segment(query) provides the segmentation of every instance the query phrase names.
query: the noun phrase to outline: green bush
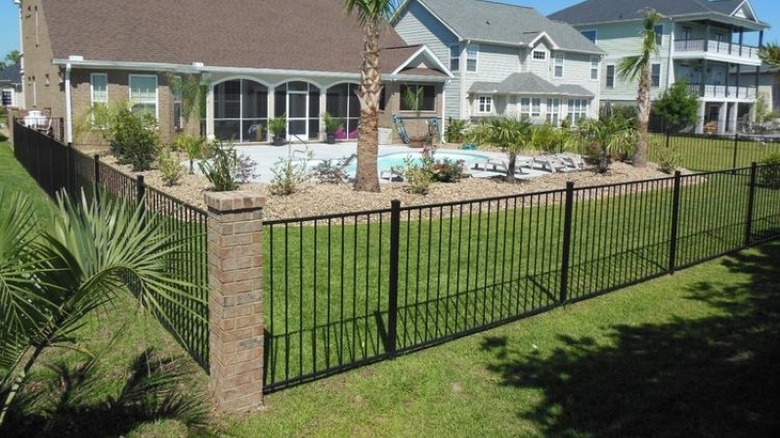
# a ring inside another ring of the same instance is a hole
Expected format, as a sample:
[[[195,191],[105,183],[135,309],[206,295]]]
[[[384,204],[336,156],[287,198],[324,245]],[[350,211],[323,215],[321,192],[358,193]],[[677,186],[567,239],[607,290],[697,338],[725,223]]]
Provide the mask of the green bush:
[[[245,156],[239,156],[232,143],[225,145],[221,143],[213,147],[211,158],[199,162],[199,167],[204,176],[214,185],[214,190],[219,192],[237,190],[240,183],[244,183],[250,180],[254,175],[255,162]]]
[[[307,171],[306,166],[307,161],[313,157],[313,153],[309,152],[305,158],[299,159],[291,158],[283,159],[281,164],[272,168],[273,177],[269,189],[270,193],[275,195],[286,196],[295,193],[300,187],[304,183],[309,180],[310,175]]]
[[[158,162],[158,168],[161,174],[161,177],[166,184],[166,185],[171,186],[176,185],[184,172],[184,168],[181,165],[176,157],[171,155],[171,151],[167,146],[161,150]]]
[[[312,169],[312,176],[318,181],[323,183],[336,184],[346,181],[348,177],[343,168],[345,160],[333,161],[335,160],[324,160]]]
[[[659,147],[656,149],[658,152],[658,168],[662,173],[672,174],[680,167],[681,157],[676,148],[672,147]]]
[[[465,134],[468,124],[467,120],[458,119],[454,119],[449,121],[448,125],[445,132],[445,139],[447,143],[459,143],[463,142],[465,138]]]
[[[765,186],[772,189],[780,189],[780,154],[776,153],[768,156],[761,161],[760,176],[760,183]]]
[[[406,168],[404,172],[404,176],[408,184],[408,188],[411,193],[420,194],[424,195],[428,193],[430,186],[433,181],[433,174],[423,167],[413,164],[411,159],[406,159]]]
[[[121,164],[130,164],[134,171],[148,171],[156,161],[159,153],[159,137],[156,119],[149,113],[134,114],[130,108],[125,107],[119,110],[115,115],[109,126],[107,126],[109,143],[111,152]]]
[[[463,160],[458,160],[444,159],[440,161],[436,161],[430,166],[429,170],[431,173],[434,180],[438,182],[457,182],[461,180],[463,176]]]

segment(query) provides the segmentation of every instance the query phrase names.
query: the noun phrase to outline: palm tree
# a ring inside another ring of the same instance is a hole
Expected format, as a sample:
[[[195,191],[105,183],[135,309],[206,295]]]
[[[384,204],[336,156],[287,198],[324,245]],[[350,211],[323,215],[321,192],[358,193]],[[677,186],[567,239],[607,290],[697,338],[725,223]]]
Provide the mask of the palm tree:
[[[518,119],[504,116],[506,117],[494,118],[484,121],[473,129],[469,135],[469,141],[479,144],[491,145],[499,148],[505,152],[508,156],[507,171],[505,179],[508,182],[515,182],[516,157],[522,151],[532,147],[533,134],[534,130],[532,123],[526,119]]]
[[[74,335],[89,314],[110,304],[123,293],[131,290],[143,309],[150,309],[166,320],[168,304],[203,319],[185,307],[184,299],[193,300],[193,295],[185,291],[200,287],[177,279],[169,261],[182,254],[184,242],[166,232],[165,221],[147,221],[142,206],[133,208],[104,196],[92,203],[74,204],[66,198],[60,198],[59,207],[48,230],[41,232],[29,202],[18,195],[9,200],[0,192],[0,205],[8,206],[0,225],[0,426],[31,369],[43,351],[51,347],[74,347]]]
[[[357,152],[357,167],[355,189],[360,191],[379,192],[380,188],[377,170],[378,138],[378,115],[379,101],[382,88],[380,69],[380,32],[385,21],[394,11],[397,5],[397,1],[389,0],[343,0],[343,5],[347,15],[356,14],[361,24],[363,41],[363,61],[361,67],[361,81],[358,96],[361,105],[360,124]]]
[[[780,46],[776,43],[768,43],[762,47],[759,51],[759,56],[763,62],[764,62],[775,67],[780,67]]]
[[[7,65],[11,65],[18,64],[21,60],[21,56],[22,56],[19,50],[11,50],[7,55],[6,53],[5,59],[9,64]]]
[[[622,59],[618,65],[618,75],[623,79],[635,80],[639,76],[639,82],[637,95],[638,111],[638,130],[639,136],[636,150],[633,160],[634,165],[638,167],[646,167],[649,141],[648,129],[651,106],[650,92],[651,84],[651,59],[653,55],[658,55],[658,48],[655,29],[663,17],[653,9],[648,9],[643,20],[643,29],[641,33],[642,41],[639,53],[640,54]]]

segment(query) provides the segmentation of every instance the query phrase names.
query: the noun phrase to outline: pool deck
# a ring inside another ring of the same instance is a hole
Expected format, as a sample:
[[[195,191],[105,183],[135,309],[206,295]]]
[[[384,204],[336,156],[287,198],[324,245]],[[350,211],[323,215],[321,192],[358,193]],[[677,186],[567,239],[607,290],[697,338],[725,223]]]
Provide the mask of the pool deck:
[[[264,144],[252,145],[236,145],[236,150],[241,154],[245,154],[257,163],[255,182],[269,182],[273,177],[272,170],[282,159],[304,157],[310,151],[313,155],[312,160],[339,160],[344,159],[356,153],[357,142],[339,142],[335,144],[317,143],[299,144],[293,143],[282,146],[273,146]],[[410,147],[406,145],[379,145],[378,156],[396,153],[401,153],[420,154],[423,149]],[[489,152],[478,150],[441,149],[467,155],[473,155],[488,156],[494,159],[506,159],[506,154],[495,152]],[[550,173],[541,170],[523,168],[523,178],[541,176]],[[482,177],[500,176],[502,172],[492,172],[488,170],[476,173]],[[390,181],[379,179],[385,184]]]

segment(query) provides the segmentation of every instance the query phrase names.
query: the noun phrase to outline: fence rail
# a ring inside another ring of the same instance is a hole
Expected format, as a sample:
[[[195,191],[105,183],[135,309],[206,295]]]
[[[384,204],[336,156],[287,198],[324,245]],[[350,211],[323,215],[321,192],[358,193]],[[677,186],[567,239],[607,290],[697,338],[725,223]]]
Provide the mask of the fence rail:
[[[265,391],[272,391],[436,344],[666,274],[780,236],[780,191],[764,183],[777,167],[753,165],[749,167],[576,189],[572,183],[562,190],[424,206],[402,206],[396,201],[386,210],[266,222],[264,229],[266,326]]]
[[[135,178],[125,174],[100,161],[98,156],[90,157],[44,133],[16,124],[13,128],[15,157],[47,193],[53,198],[63,191],[75,197],[83,193],[91,202],[101,190],[110,196],[145,205],[147,223],[162,222],[165,230],[182,242],[183,248],[167,260],[170,269],[174,276],[199,285],[208,285],[206,247],[207,213],[201,209],[187,204],[151,187],[146,186],[142,176]],[[179,335],[184,346],[203,367],[207,369],[208,357],[208,324],[204,322],[208,317],[206,288],[200,287],[189,291],[193,298],[181,304],[186,310],[169,302],[163,310],[166,316],[160,321],[169,321]],[[199,315],[203,320],[196,319],[193,315]]]
[[[780,137],[739,134],[725,136],[694,134],[664,133],[655,133],[651,135],[652,142],[649,148],[649,160],[658,163],[668,158],[670,152],[678,156],[680,166],[690,170],[707,172],[731,169],[750,166],[752,162],[760,162],[769,156],[775,154],[780,154]]]

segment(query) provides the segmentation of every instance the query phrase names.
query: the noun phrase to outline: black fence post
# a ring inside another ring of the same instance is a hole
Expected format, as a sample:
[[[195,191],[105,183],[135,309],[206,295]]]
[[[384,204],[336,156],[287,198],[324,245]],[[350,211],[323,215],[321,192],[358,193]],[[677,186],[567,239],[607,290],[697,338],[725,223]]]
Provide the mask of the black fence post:
[[[69,141],[66,145],[65,154],[65,165],[66,169],[65,176],[66,179],[64,189],[66,194],[75,200],[75,196],[73,188],[73,177],[75,170],[73,165],[72,148],[73,144]]]
[[[736,169],[737,168],[738,148],[739,137],[738,133],[735,133],[734,138],[734,147],[732,165],[732,169]]]
[[[98,154],[94,154],[94,181],[93,200],[97,200],[99,196],[99,191],[100,169],[100,158]]]
[[[674,186],[672,212],[671,225],[671,231],[669,251],[669,261],[668,270],[670,274],[674,274],[676,268],[677,248],[677,244],[679,229],[680,203],[681,193],[681,172],[676,170],[674,178]]]
[[[572,225],[574,197],[574,182],[568,181],[566,184],[563,243],[562,252],[561,275],[560,304],[565,305],[568,299],[569,273],[569,268],[572,232]]]
[[[64,127],[64,123],[63,118],[58,118],[58,123],[59,127],[58,132],[59,130],[59,136],[58,140],[61,142],[65,142]]]
[[[755,191],[757,180],[757,163],[752,161],[750,172],[750,179],[749,192],[745,230],[745,235],[744,246],[749,247],[752,242],[752,225],[754,214]]]
[[[387,353],[391,359],[396,356],[397,340],[398,300],[399,264],[400,242],[400,200],[391,200],[390,248],[389,283],[388,329]]]
[[[665,145],[667,150],[668,150],[670,146],[671,130],[667,129],[665,130],[666,134],[666,143]]]
[[[139,175],[136,180],[136,200],[137,206],[139,206],[143,212],[144,216],[145,216],[145,183],[143,175]],[[143,219],[145,223],[145,218]]]

